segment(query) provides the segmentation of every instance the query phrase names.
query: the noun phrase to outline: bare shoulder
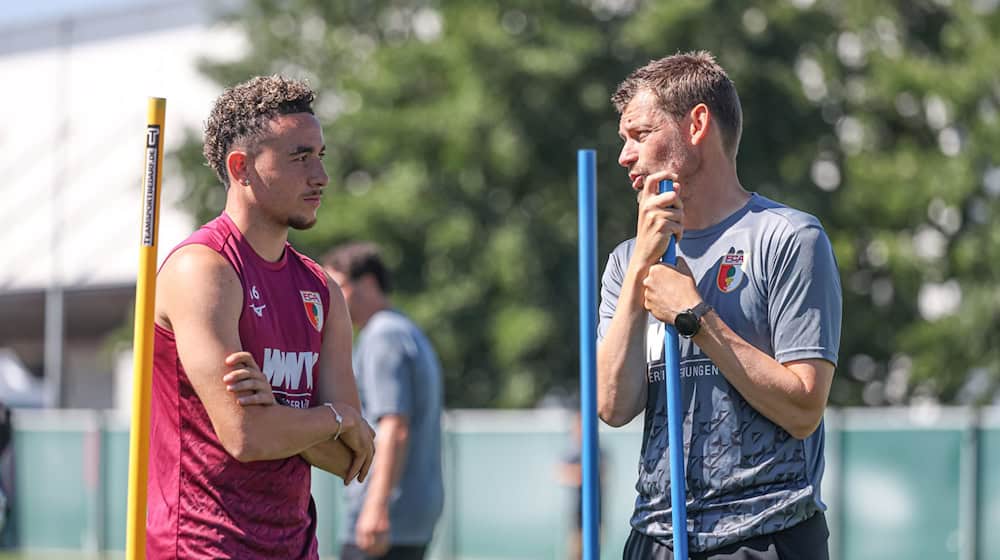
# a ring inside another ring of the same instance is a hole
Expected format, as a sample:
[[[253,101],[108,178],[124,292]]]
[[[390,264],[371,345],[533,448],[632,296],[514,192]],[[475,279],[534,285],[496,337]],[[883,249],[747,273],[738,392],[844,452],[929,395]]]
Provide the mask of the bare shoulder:
[[[349,334],[351,331],[350,317],[346,299],[340,286],[331,276],[324,271],[326,277],[329,294],[329,308],[328,313],[330,320],[326,323],[338,327],[344,327]]]
[[[331,306],[344,304],[345,300],[342,290],[339,284],[324,270],[323,273],[326,279],[328,289],[331,302]]]
[[[207,246],[198,244],[191,244],[176,250],[164,263],[157,277],[156,304],[156,321],[169,329],[178,315],[199,310],[209,311],[228,308],[233,308],[238,313],[242,306],[242,288],[239,278],[231,265],[221,254]]]

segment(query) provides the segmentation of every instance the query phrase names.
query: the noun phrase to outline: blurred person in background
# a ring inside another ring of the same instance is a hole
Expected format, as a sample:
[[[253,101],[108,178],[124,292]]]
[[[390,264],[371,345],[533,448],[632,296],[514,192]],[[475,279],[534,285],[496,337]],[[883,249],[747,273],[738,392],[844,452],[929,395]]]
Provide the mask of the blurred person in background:
[[[227,190],[225,211],[173,249],[157,276],[146,553],[150,559],[317,559],[316,510],[310,492],[310,464],[348,480],[365,477],[373,455],[373,431],[360,415],[360,404],[351,365],[351,326],[342,293],[316,263],[295,251],[287,241],[289,228],[306,229],[312,226],[328,179],[322,161],[325,147],[320,124],[312,112],[313,91],[305,83],[274,76],[258,77],[225,91],[216,101],[205,126],[205,156]]]
[[[383,559],[406,560],[424,558],[444,502],[441,450],[441,419],[443,390],[440,366],[435,351],[422,331],[407,317],[392,307],[387,295],[391,289],[390,275],[373,243],[349,243],[332,248],[321,261],[326,271],[341,287],[354,325],[358,330],[354,353],[354,368],[360,393],[363,414],[376,428],[376,454],[369,479],[348,485],[345,490],[347,511],[342,537],[341,560]]]
[[[567,559],[572,560],[582,559],[583,547],[583,481],[582,458],[582,421],[580,412],[577,408],[573,413],[573,418],[570,430],[570,447],[558,466],[557,475],[558,482],[572,491],[571,502],[572,519],[567,544]],[[602,483],[605,471],[605,463],[606,457],[602,450],[598,450],[598,507],[597,516],[598,532],[601,533],[603,500]]]
[[[598,336],[598,406],[601,419],[613,426],[623,426],[644,410],[644,437],[639,466],[638,494],[624,559],[670,559],[675,538],[687,538],[692,558],[718,560],[823,560],[828,558],[828,532],[820,490],[823,468],[824,432],[822,422],[839,349],[842,304],[838,270],[828,237],[816,218],[745,190],[738,179],[736,159],[742,128],[742,112],[735,86],[708,52],[671,55],[636,70],[622,82],[611,99],[620,114],[619,133],[624,143],[619,158],[638,200],[637,235],[613,249],[603,275]],[[672,528],[664,379],[663,324],[673,324],[681,336],[680,367],[687,492],[687,528]],[[659,264],[672,235],[678,239],[677,266]],[[674,180],[675,192],[659,194],[658,185],[662,179]]]

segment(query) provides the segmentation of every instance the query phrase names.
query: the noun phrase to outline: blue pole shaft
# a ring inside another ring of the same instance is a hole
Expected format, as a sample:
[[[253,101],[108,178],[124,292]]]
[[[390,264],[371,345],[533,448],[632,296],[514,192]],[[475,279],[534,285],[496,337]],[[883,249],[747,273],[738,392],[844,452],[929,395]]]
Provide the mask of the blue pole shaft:
[[[597,303],[596,228],[596,152],[592,150],[578,150],[577,158],[578,174],[578,235],[579,243],[578,262],[579,266],[580,360],[582,467],[583,478],[582,482],[583,524],[582,529],[583,560],[596,560],[600,557],[598,533],[599,489],[596,384],[596,307]]]
[[[666,398],[670,476],[672,523],[674,538],[674,560],[688,560],[687,520],[686,507],[686,487],[682,427],[681,391],[679,369],[679,341],[677,331],[673,325],[665,325],[664,349]],[[672,265],[676,264],[676,239],[671,237],[666,252],[660,262]],[[659,193],[673,191],[673,182],[669,180],[661,180],[659,186]]]

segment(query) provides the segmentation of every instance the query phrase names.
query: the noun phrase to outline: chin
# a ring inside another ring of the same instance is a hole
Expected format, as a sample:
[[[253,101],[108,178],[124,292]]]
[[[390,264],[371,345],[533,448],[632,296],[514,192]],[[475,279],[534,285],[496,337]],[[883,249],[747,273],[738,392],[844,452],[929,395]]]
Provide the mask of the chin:
[[[293,229],[298,230],[307,230],[311,228],[316,224],[317,220],[315,216],[309,218],[298,216],[293,216],[288,219],[288,226]]]

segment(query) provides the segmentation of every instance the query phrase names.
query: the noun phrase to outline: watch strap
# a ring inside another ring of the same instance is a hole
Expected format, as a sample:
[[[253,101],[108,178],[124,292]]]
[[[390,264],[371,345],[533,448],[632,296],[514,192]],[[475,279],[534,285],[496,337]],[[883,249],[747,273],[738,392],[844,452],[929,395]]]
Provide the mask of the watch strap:
[[[703,300],[698,304],[694,307],[688,310],[689,314],[690,313],[700,322],[703,317],[709,312],[713,309],[710,304]]]

